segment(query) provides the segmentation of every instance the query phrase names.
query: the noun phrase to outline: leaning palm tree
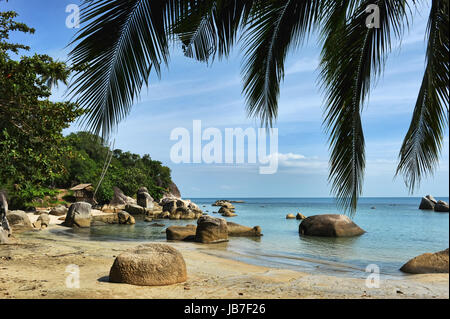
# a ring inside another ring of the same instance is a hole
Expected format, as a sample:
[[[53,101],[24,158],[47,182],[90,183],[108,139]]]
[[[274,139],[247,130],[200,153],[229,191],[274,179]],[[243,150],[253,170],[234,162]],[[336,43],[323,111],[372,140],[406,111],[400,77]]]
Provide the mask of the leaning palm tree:
[[[265,127],[271,127],[277,116],[280,85],[284,77],[284,65],[288,51],[296,49],[314,33],[322,49],[319,78],[325,97],[324,125],[328,134],[331,154],[329,178],[339,206],[354,214],[361,193],[365,167],[364,136],[361,121],[361,113],[376,79],[380,76],[394,40],[399,40],[410,25],[417,7],[428,1],[386,0],[200,0],[195,1],[165,0],[95,0],[86,2],[82,8],[82,22],[84,26],[73,41],[75,46],[70,55],[73,64],[81,70],[75,76],[71,89],[81,106],[89,111],[84,123],[94,132],[106,135],[128,114],[143,85],[147,85],[151,71],[161,74],[161,65],[168,64],[171,44],[181,43],[186,56],[208,63],[228,56],[235,45],[239,43],[244,51],[242,74],[248,114],[259,118]],[[438,163],[445,129],[448,125],[449,41],[449,0],[433,0],[430,9],[427,33],[426,67],[410,125],[399,154],[399,162],[396,174],[402,174],[411,192],[415,189],[424,175],[432,174]],[[375,24],[367,25],[369,7],[379,16]]]

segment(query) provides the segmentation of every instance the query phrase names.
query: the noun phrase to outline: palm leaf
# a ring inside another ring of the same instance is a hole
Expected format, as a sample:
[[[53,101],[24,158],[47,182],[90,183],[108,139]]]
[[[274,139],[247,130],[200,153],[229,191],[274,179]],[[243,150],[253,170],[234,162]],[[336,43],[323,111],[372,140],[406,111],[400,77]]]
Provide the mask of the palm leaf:
[[[265,126],[271,126],[277,115],[280,84],[284,77],[284,62],[289,49],[298,46],[313,27],[318,15],[320,5],[318,1],[308,0],[304,1],[268,1],[254,8],[248,17],[248,26],[243,35],[245,52],[242,72],[244,84],[243,89],[247,103],[247,110],[250,116],[257,116]]]
[[[326,106],[324,122],[326,131],[329,135],[330,151],[331,149],[329,180],[332,184],[332,192],[336,196],[339,207],[349,211],[352,216],[356,211],[358,199],[361,193],[363,183],[365,163],[365,144],[361,121],[361,112],[371,87],[371,83],[382,71],[387,53],[390,49],[392,33],[396,37],[400,37],[408,13],[406,1],[385,0],[376,2],[380,10],[380,28],[367,28],[365,22],[367,15],[365,8],[374,1],[358,1],[358,4],[341,1],[337,1],[330,11],[322,17],[325,26],[322,33],[323,45],[321,64],[320,63],[322,84],[326,97]],[[354,6],[354,11],[350,13],[350,18],[346,18]]]
[[[231,48],[235,42],[237,34],[241,27],[247,19],[256,0],[212,0],[198,3],[190,7],[190,12],[175,26],[174,31],[182,42],[185,56],[206,62],[217,55],[221,58],[223,56],[228,56]]]
[[[432,3],[427,29],[428,41],[426,55],[427,60],[426,67],[410,126],[402,145],[399,155],[399,162],[396,174],[403,174],[405,182],[412,193],[419,183],[422,176],[432,174],[439,161],[439,155],[441,151],[444,131],[448,126],[449,98],[448,86],[449,80],[449,0],[437,0]]]
[[[75,75],[70,88],[70,93],[77,98],[77,102],[84,108],[89,111],[83,122],[95,133],[101,132],[103,136],[108,135],[115,126],[129,113],[132,103],[138,96],[143,84],[147,83],[151,68],[160,74],[160,65],[168,62],[169,56],[167,26],[175,22],[186,9],[187,4],[182,1],[120,0],[97,0],[84,2],[81,10],[82,23],[86,25],[77,35],[73,42],[76,46],[69,55],[75,69],[80,69]]]

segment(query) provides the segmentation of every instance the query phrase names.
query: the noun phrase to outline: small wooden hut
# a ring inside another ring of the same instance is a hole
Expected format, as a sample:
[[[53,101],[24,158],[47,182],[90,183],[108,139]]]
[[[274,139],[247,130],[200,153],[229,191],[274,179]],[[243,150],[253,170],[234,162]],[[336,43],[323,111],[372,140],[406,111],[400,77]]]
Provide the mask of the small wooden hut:
[[[77,202],[81,201],[93,204],[95,203],[93,196],[94,194],[94,189],[92,185],[93,184],[79,184],[79,185],[72,187],[70,190],[74,192],[74,196]]]

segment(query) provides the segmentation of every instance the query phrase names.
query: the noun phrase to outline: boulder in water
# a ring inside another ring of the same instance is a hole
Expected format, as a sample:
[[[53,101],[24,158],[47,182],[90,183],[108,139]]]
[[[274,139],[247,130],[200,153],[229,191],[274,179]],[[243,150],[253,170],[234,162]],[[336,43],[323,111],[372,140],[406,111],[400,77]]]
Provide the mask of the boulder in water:
[[[187,225],[185,226],[171,226],[166,229],[166,236],[167,240],[187,241],[191,241],[195,240],[195,238],[197,226],[193,225]]]
[[[408,273],[416,274],[435,273],[449,273],[449,250],[448,248],[445,250],[434,253],[425,253],[414,258],[410,260],[399,269],[402,271]]]
[[[73,227],[82,227],[80,228],[90,227],[92,216],[91,211],[92,205],[86,202],[76,202],[71,205],[67,214],[65,220],[63,224],[64,226]]]
[[[423,197],[419,206],[419,209],[426,210],[433,210],[437,202],[431,195],[426,195],[428,196]]]
[[[299,226],[299,233],[302,235],[316,236],[333,237],[346,237],[357,236],[362,235],[365,231],[355,224],[351,219],[344,215],[334,214],[325,214],[323,215],[316,215],[308,217],[301,222]]]
[[[233,237],[261,237],[262,235],[260,226],[256,226],[252,228],[235,223],[231,222],[227,222],[228,236]]]
[[[437,212],[449,212],[449,204],[444,201],[439,200],[434,207],[434,211]]]
[[[196,237],[196,242],[207,243],[216,243],[228,241],[228,232],[227,223],[225,219],[221,218],[214,218],[210,216],[206,215],[199,218],[197,222]]]

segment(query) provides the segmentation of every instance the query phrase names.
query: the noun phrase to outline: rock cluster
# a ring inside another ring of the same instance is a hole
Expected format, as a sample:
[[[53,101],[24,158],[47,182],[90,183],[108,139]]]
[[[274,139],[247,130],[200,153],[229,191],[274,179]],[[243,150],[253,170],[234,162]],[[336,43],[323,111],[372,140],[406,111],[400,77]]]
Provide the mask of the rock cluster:
[[[251,227],[244,226],[236,223],[228,222],[224,219],[220,218],[214,218],[210,216],[203,216],[197,220],[197,226],[193,225],[181,226],[171,226],[166,229],[166,236],[167,240],[192,241],[203,243],[216,243],[228,241],[228,237],[258,237],[262,236],[261,229],[259,226]]]
[[[235,213],[235,208],[232,204],[232,203],[226,200],[217,200],[216,202],[211,205],[214,206],[219,206],[221,207],[218,212],[220,214],[224,217],[233,217],[238,215],[236,214]]]
[[[449,204],[441,200],[437,201],[436,200],[433,196],[429,195],[422,197],[420,205],[419,204],[419,209],[426,210],[433,210],[436,212],[449,212]]]
[[[166,218],[174,220],[180,220],[178,219],[186,220],[190,220],[197,219],[203,215],[203,211],[194,203],[189,200],[185,200],[179,199],[172,197],[166,197],[161,200],[159,204],[161,210],[155,210],[153,213],[153,219],[162,219]]]

